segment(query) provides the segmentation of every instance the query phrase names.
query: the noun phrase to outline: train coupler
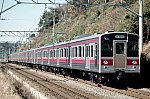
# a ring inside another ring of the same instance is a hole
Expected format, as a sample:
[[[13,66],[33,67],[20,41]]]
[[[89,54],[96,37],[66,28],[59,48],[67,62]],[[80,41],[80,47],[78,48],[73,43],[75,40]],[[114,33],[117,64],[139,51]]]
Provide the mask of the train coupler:
[[[125,79],[125,72],[117,72],[117,80],[120,81]]]

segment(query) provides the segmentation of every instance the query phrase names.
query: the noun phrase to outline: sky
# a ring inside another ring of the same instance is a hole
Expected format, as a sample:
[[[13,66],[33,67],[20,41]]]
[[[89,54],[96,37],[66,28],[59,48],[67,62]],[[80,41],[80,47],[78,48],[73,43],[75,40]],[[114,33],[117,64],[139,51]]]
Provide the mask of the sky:
[[[39,20],[42,15],[45,9],[46,10],[49,6],[53,7],[55,5],[49,5],[51,4],[44,6],[46,5],[32,4],[20,4],[12,8],[1,14],[1,19],[7,19],[5,20],[0,20],[0,31],[28,31],[37,30],[38,26],[38,24]],[[13,5],[17,3],[16,2],[15,0],[4,0],[3,10],[2,8],[2,4],[3,0],[0,0],[0,12],[3,11]],[[0,41],[5,40],[11,40],[8,38],[13,38],[11,39],[15,40],[15,38],[9,37],[5,38],[7,37],[0,37]],[[40,3],[47,2],[45,3],[50,3],[49,0],[35,0],[33,1],[38,1]],[[56,3],[66,3],[65,0],[55,0]],[[21,2],[32,2],[32,0],[20,0],[20,3]],[[54,3],[54,0],[50,0],[53,1]],[[18,1],[19,1],[19,0],[16,0]]]

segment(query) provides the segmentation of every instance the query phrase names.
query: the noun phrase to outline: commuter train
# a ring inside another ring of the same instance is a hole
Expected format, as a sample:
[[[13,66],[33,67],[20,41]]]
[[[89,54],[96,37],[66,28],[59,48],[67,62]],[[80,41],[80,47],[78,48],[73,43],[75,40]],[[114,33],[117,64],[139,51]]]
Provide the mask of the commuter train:
[[[9,62],[22,64],[23,65],[30,66],[37,69],[40,69],[57,73],[61,73],[65,76],[66,75],[76,76],[91,80],[92,81],[100,83],[107,83],[111,81],[117,80],[119,81],[126,80],[132,78],[140,73],[140,60],[138,47],[139,37],[137,34],[124,32],[108,32],[108,31],[104,33],[98,33],[91,35],[86,35],[79,36],[72,40],[63,42],[55,43],[51,45],[41,47],[20,52],[16,52],[12,54],[9,55]]]

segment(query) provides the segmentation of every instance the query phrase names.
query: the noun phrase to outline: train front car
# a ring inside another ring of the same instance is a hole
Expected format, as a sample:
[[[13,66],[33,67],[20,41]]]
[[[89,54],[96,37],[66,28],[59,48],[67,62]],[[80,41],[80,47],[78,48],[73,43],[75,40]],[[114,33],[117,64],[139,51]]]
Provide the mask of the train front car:
[[[112,32],[108,33],[105,33],[101,35],[100,52],[101,50],[100,56],[101,62],[101,66],[100,70],[99,70],[101,74],[107,75],[108,81],[112,80],[119,81],[127,81],[134,78],[134,77],[140,73],[140,67],[139,63],[140,59],[138,53],[139,53],[138,48],[138,43],[139,39],[138,35],[132,33],[118,32]]]

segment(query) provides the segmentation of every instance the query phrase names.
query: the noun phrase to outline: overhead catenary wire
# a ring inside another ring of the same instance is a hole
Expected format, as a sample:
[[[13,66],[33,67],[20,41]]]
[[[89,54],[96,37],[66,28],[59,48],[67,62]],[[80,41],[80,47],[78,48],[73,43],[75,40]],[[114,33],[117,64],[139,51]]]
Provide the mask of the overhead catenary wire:
[[[1,12],[2,12],[4,4],[4,0],[2,2]],[[1,18],[1,13],[0,15],[0,20]]]
[[[0,15],[10,9],[18,5],[18,4],[19,3],[15,4],[4,10],[0,12]]]

